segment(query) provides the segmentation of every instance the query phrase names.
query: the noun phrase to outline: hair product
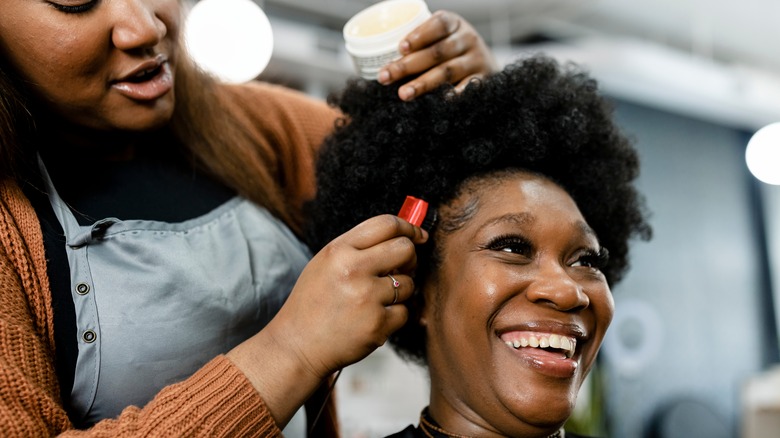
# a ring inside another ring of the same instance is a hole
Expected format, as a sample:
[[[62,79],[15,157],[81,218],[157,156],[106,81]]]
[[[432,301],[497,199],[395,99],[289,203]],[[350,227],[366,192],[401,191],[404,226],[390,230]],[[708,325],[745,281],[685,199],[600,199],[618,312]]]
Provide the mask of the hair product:
[[[372,80],[376,78],[381,67],[401,57],[397,47],[404,37],[427,19],[431,14],[424,0],[386,0],[375,4],[357,13],[344,25],[343,32],[347,51],[352,57],[356,71],[363,78]]]

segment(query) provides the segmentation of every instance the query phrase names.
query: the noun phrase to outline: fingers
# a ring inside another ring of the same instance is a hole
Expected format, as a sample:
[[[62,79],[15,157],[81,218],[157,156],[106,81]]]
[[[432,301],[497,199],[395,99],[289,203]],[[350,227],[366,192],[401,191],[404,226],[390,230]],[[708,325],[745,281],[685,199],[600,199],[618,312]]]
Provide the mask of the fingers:
[[[379,279],[383,281],[383,284],[390,283],[391,289],[390,287],[391,292],[385,295],[384,289],[387,287],[385,285],[377,289],[383,292],[381,292],[383,298],[382,302],[387,306],[391,306],[401,304],[410,298],[414,291],[414,284],[413,280],[410,276],[399,274],[389,274],[386,276]]]
[[[459,15],[449,11],[437,11],[427,20],[410,33],[399,45],[399,50],[402,55],[406,55],[429,46],[454,34],[459,30],[463,20]]]
[[[408,100],[432,90],[443,84],[460,84],[467,79],[494,71],[497,67],[490,50],[473,27],[456,13],[445,11],[438,11],[405,38],[399,46],[399,50],[404,57],[384,67],[378,78],[381,83],[388,84],[412,75],[421,75],[398,89],[399,97],[404,100]]]
[[[363,222],[333,241],[340,244],[347,244],[359,250],[366,249],[399,237],[405,237],[415,244],[424,243],[427,239],[427,232],[396,216],[387,214],[374,217]]]

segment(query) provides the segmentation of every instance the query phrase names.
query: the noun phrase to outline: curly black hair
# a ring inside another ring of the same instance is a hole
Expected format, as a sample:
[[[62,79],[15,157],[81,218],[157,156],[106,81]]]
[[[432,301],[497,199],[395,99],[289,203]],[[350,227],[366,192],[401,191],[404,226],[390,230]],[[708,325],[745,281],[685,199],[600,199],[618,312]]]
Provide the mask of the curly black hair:
[[[459,94],[447,85],[407,103],[400,101],[395,87],[358,79],[352,80],[341,94],[329,96],[330,103],[340,107],[345,116],[322,146],[317,167],[317,198],[306,207],[308,218],[307,243],[316,251],[333,239],[369,217],[398,211],[407,194],[427,200],[433,206],[446,205],[456,197],[465,180],[509,170],[523,170],[542,175],[562,186],[575,201],[584,217],[610,255],[609,265],[603,269],[609,285],[618,282],[628,268],[629,240],[634,237],[649,239],[651,235],[644,199],[633,185],[640,169],[638,153],[613,121],[611,104],[599,94],[597,83],[574,64],[561,65],[547,56],[537,55],[514,62],[497,73],[471,83]],[[425,363],[425,336],[415,317],[423,294],[416,294],[410,305],[410,316],[406,326],[391,337],[390,341],[402,356]],[[417,284],[421,283],[437,262],[435,227],[428,243],[418,250]]]

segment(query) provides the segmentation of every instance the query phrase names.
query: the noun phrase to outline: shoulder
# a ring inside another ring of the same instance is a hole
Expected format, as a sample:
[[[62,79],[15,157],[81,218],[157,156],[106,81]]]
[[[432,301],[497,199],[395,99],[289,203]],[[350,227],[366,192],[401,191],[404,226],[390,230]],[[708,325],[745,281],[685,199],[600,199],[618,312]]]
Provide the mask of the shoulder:
[[[283,86],[259,81],[252,81],[241,84],[225,84],[219,86],[220,93],[228,97],[228,101],[237,103],[241,105],[251,105],[250,109],[274,107],[278,108],[301,109],[309,111],[328,113],[333,113],[335,110],[327,105],[325,101],[306,94],[300,91]]]
[[[246,124],[248,129],[274,133],[281,138],[303,136],[304,142],[318,145],[323,137],[332,131],[335,121],[341,114],[338,110],[330,106],[323,100],[283,86],[256,81],[243,84],[222,85],[218,87],[220,98],[227,110]]]

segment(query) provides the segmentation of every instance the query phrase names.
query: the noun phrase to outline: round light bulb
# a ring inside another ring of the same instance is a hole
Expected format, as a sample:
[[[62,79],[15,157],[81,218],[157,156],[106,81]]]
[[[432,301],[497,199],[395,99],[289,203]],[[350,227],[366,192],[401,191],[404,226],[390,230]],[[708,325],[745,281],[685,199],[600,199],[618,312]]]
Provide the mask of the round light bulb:
[[[748,143],[745,155],[747,165],[750,171],[756,178],[765,183],[775,185],[780,185],[780,121],[766,126],[758,130],[752,137]]]
[[[260,7],[251,0],[202,0],[195,4],[189,12],[185,23],[184,36],[187,48],[194,61],[202,68],[225,82],[236,83],[246,82],[256,78],[265,68],[270,60],[273,49],[273,37],[270,22]]]

